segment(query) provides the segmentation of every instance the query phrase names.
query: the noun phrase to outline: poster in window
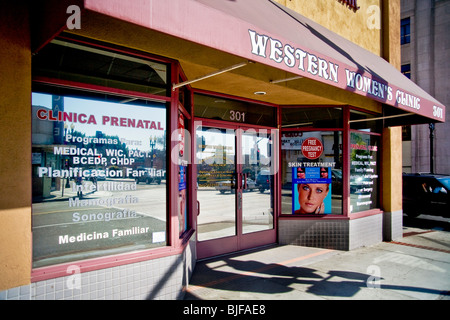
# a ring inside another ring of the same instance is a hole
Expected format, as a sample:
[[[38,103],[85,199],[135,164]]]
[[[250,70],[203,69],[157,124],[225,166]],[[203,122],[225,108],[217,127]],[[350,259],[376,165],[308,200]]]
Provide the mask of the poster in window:
[[[185,120],[183,114],[180,112],[178,116],[178,128],[179,150],[179,158],[178,191],[178,210],[179,226],[179,230],[180,236],[187,228],[187,161],[185,155]]]
[[[331,167],[294,167],[292,171],[292,214],[331,214],[332,210],[331,205],[331,193],[332,195],[331,185],[332,181],[331,176]]]

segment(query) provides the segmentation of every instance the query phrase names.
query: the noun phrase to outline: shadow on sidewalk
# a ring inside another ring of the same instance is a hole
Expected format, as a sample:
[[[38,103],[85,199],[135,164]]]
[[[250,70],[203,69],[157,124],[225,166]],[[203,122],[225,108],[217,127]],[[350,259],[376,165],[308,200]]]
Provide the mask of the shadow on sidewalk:
[[[295,299],[295,292],[313,295],[319,297],[351,298],[363,288],[379,288],[383,290],[395,290],[410,291],[449,296],[449,293],[427,288],[408,286],[383,284],[383,279],[369,274],[347,271],[333,270],[321,272],[312,268],[292,266],[292,267],[274,263],[267,264],[259,261],[239,261],[237,256],[198,262],[184,298],[186,300],[231,299],[240,298],[239,293],[251,293],[251,295],[242,295],[254,297],[262,293],[261,299],[270,299],[266,295],[274,294],[276,299]]]

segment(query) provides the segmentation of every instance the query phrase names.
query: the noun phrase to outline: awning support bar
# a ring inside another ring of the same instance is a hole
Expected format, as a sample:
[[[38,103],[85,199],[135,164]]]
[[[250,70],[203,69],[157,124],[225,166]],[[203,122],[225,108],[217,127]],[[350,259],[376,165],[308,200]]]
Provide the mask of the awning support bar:
[[[391,118],[395,118],[399,117],[415,115],[415,113],[407,113],[403,114],[388,116],[374,118],[364,119],[353,120],[349,121],[349,123],[362,122],[372,121],[379,120],[387,119]]]
[[[245,66],[250,63],[253,63],[250,61],[246,61],[229,67],[206,75],[195,79],[182,82],[177,84],[173,84],[172,86],[172,90],[174,90],[181,87],[209,78],[228,72]]]
[[[296,77],[286,78],[287,79],[271,80],[270,82],[271,84],[275,84],[283,82],[293,81],[294,80],[301,79],[304,77],[300,76],[294,76]]]

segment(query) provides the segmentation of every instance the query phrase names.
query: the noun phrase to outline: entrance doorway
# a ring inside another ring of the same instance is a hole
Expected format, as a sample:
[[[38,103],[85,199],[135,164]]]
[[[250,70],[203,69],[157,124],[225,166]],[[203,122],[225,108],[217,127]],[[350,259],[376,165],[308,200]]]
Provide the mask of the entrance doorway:
[[[197,198],[199,209],[199,213],[197,217],[197,254],[199,259],[256,247],[276,242],[275,209],[276,193],[275,195],[276,175],[275,154],[277,150],[274,146],[275,134],[270,128],[260,128],[256,129],[239,125],[216,123],[211,120],[196,127],[197,187]]]

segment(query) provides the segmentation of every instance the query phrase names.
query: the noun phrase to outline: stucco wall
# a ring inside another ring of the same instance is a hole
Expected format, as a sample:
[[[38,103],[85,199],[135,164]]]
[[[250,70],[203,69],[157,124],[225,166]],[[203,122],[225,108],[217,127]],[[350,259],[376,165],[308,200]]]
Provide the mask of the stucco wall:
[[[30,111],[31,99],[31,57],[28,18],[28,9],[23,5],[17,4],[13,6],[3,1],[2,10],[0,10],[0,68],[1,72],[0,83],[1,92],[0,97],[0,140],[3,144],[0,153],[0,290],[29,283],[31,268],[31,141],[31,115]]]
[[[307,0],[274,0],[277,2],[311,19],[336,33],[366,49],[380,56],[382,51],[381,40],[382,39],[380,25],[381,27],[381,6],[382,0],[374,0],[356,1],[360,9],[355,12],[342,3],[337,0],[317,0],[313,1]]]

